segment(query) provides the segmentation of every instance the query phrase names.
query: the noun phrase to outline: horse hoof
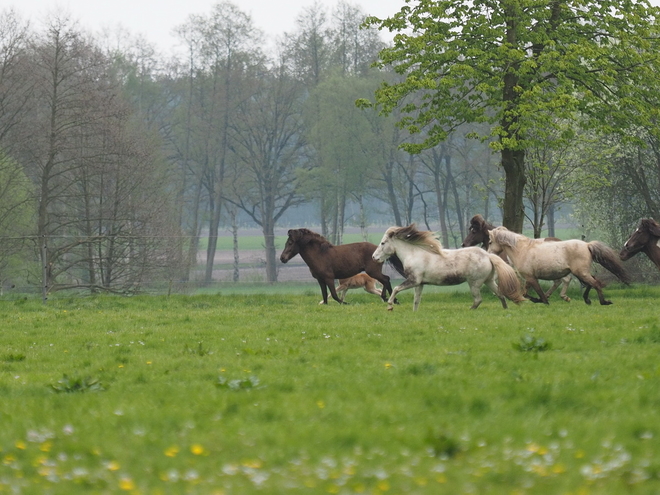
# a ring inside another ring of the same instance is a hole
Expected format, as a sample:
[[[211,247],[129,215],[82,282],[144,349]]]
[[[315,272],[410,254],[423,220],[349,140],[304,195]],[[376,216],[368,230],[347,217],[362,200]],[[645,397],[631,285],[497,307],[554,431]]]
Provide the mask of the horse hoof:
[[[601,301],[601,305],[609,305],[614,304],[610,301],[606,300],[602,302]]]
[[[563,296],[562,299],[567,302],[569,302],[572,300],[569,297],[565,296]]]
[[[389,306],[387,309],[387,311],[393,311],[393,306]]]
[[[585,303],[588,305],[591,305],[591,300],[589,299],[585,299]]]

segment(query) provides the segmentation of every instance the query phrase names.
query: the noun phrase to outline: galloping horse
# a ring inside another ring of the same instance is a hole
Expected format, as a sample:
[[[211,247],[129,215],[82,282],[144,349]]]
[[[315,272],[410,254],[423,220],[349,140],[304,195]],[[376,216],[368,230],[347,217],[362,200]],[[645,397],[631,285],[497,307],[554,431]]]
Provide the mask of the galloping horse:
[[[660,270],[660,224],[651,218],[641,220],[637,228],[625,243],[619,255],[621,259],[625,261],[631,258],[638,253],[643,251]]]
[[[372,260],[372,254],[376,248],[374,244],[367,242],[361,242],[335,246],[319,234],[305,228],[288,230],[288,239],[280,257],[281,263],[286,263],[298,253],[308,266],[313,277],[317,279],[320,286],[323,298],[322,304],[327,304],[327,290],[329,289],[332,297],[339,303],[344,303],[337,295],[334,283],[335,279],[342,279],[349,278],[363,271],[381,283],[384,288],[381,295],[382,300],[387,302],[387,295],[392,293],[390,277],[382,273],[382,264]],[[403,267],[397,257],[391,259],[390,264],[403,275]]]
[[[597,262],[625,283],[629,283],[629,278],[615,252],[603,243],[598,241],[587,242],[579,240],[545,242],[540,239],[532,239],[510,231],[503,227],[497,227],[489,232],[490,241],[489,252],[496,253],[505,253],[515,268],[536,291],[541,299],[529,298],[535,302],[548,303],[547,297],[538,283],[538,279],[552,280],[561,278],[572,272],[586,287],[583,296],[585,303],[590,304],[589,293],[592,287],[597,291],[601,305],[608,305],[613,303],[604,299],[602,291],[604,284],[589,273],[592,262]]]
[[[484,219],[482,215],[476,214],[470,221],[468,230],[468,234],[463,241],[462,247],[475,246],[481,244],[484,249],[488,250],[490,241],[489,238],[489,231],[496,228]],[[571,299],[567,295],[567,291],[572,278],[570,274],[568,276],[555,280],[551,288],[545,293],[546,299],[556,290],[559,285],[563,283],[560,297],[568,303]],[[562,241],[555,237],[547,237],[542,240],[547,242]],[[527,282],[524,291],[524,295],[527,296],[530,286]]]
[[[339,280],[339,285],[335,287],[335,291],[342,302],[344,302],[345,296],[349,289],[354,289],[363,288],[366,292],[377,295],[382,298],[382,290],[376,287],[377,280],[364,273],[361,273],[349,278]],[[323,304],[322,300],[319,304]]]
[[[397,255],[405,267],[406,280],[394,289],[388,301],[388,310],[392,310],[396,293],[415,287],[413,311],[418,309],[424,284],[441,285],[457,285],[464,282],[468,283],[473,299],[472,309],[476,309],[482,301],[480,290],[485,283],[497,296],[506,310],[506,297],[516,303],[524,301],[520,289],[520,283],[515,271],[498,256],[490,254],[480,248],[474,247],[454,250],[450,249],[443,249],[441,244],[433,232],[419,231],[414,224],[405,227],[391,227],[387,230],[373,256],[374,261],[382,262]],[[494,282],[497,276],[499,286]]]

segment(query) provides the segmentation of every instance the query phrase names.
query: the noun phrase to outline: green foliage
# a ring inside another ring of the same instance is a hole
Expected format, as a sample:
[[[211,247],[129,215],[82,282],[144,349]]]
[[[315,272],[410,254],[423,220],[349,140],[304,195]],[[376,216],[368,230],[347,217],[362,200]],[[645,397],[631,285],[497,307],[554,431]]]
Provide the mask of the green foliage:
[[[549,350],[553,347],[550,342],[546,342],[545,339],[537,337],[528,333],[527,335],[521,336],[519,342],[514,342],[512,345],[514,349],[523,352],[531,352],[535,353],[542,352]]]
[[[231,380],[222,375],[218,377],[216,384],[217,388],[222,388],[236,391],[239,390],[246,390],[253,389],[259,386],[260,383],[258,377],[252,375],[246,378],[242,379],[235,379]]]
[[[102,384],[98,378],[86,377],[70,377],[66,374],[64,374],[62,379],[58,380],[56,384],[50,384],[50,387],[57,393],[93,392],[103,391],[107,388]]]

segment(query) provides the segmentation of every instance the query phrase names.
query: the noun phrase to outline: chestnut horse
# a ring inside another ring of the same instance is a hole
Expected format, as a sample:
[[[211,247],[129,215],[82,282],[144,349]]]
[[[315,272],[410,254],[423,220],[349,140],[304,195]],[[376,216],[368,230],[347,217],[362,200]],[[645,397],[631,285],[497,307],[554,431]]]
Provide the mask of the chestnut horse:
[[[540,239],[532,239],[508,230],[504,227],[497,227],[489,232],[489,253],[505,253],[515,268],[536,291],[541,299],[532,301],[548,304],[548,300],[539,284],[537,279],[552,280],[562,278],[571,272],[586,286],[583,296],[585,303],[590,304],[589,293],[592,287],[597,291],[601,305],[608,305],[613,303],[604,299],[602,291],[604,284],[590,273],[592,262],[596,262],[612,273],[624,283],[629,283],[629,278],[619,259],[617,253],[600,241],[587,242],[575,239],[565,241],[545,242]]]
[[[638,253],[642,252],[647,255],[660,270],[660,224],[651,218],[641,220],[637,228],[625,243],[619,255],[621,259],[625,261],[631,258]]]
[[[288,238],[280,257],[281,263],[287,263],[290,259],[299,254],[308,266],[313,277],[318,281],[323,297],[322,304],[327,304],[328,297],[326,292],[329,290],[333,299],[341,304],[344,302],[338,297],[334,283],[335,279],[342,279],[349,278],[364,271],[383,285],[381,297],[383,301],[387,301],[387,294],[392,294],[392,288],[389,277],[382,272],[383,264],[373,260],[372,255],[377,246],[368,242],[360,242],[334,246],[329,241],[319,234],[305,228],[288,230]],[[399,259],[395,257],[389,263],[403,276],[403,267]]]
[[[468,234],[463,241],[462,247],[474,246],[480,244],[484,249],[488,250],[489,244],[489,231],[494,229],[495,227],[484,219],[482,215],[476,214],[470,221],[468,229]],[[547,299],[556,290],[559,285],[563,283],[560,298],[569,303],[571,299],[567,295],[568,287],[572,279],[571,274],[565,277],[554,281],[552,286],[545,294]],[[550,242],[562,240],[555,237],[547,237],[542,240]],[[525,298],[527,296],[530,286],[527,282],[524,291]]]
[[[394,289],[388,301],[388,310],[392,310],[396,294],[403,290],[415,288],[413,311],[417,311],[421,298],[422,289],[425,284],[445,286],[457,285],[467,281],[473,299],[472,309],[476,309],[482,301],[481,286],[485,284],[497,295],[503,307],[507,309],[506,297],[518,304],[524,300],[521,292],[520,282],[514,270],[500,257],[489,253],[480,248],[474,247],[459,249],[444,249],[433,232],[419,231],[414,224],[405,227],[390,227],[386,232],[373,256],[374,261],[382,262],[394,256],[398,256],[405,266],[406,279]]]
[[[339,280],[339,285],[335,287],[335,291],[342,302],[344,302],[345,296],[348,290],[362,288],[367,292],[382,297],[382,290],[376,287],[377,280],[364,273],[360,273],[352,277]],[[319,304],[324,304],[321,300]]]

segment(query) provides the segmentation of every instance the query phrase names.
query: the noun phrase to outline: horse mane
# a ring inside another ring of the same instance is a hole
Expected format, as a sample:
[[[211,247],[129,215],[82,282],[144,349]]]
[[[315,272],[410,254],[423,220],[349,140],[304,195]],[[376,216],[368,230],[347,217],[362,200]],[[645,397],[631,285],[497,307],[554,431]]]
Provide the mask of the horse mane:
[[[419,247],[436,254],[444,256],[442,245],[434,232],[428,231],[419,231],[414,223],[404,227],[392,227],[387,230],[387,235],[391,238],[401,240]]]
[[[487,221],[485,219],[481,214],[476,214],[471,218],[470,223],[471,226],[475,226],[479,229],[483,229],[485,226],[485,229],[490,230],[492,230],[496,227]]]
[[[313,243],[319,244],[321,249],[325,250],[328,248],[333,246],[325,237],[317,233],[306,228],[300,228],[290,232],[297,232],[297,237],[296,242],[300,245],[315,244]]]
[[[517,242],[519,238],[519,234],[508,230],[505,226],[500,226],[495,228],[490,231],[492,235],[493,239],[495,239],[498,244],[512,248],[515,248]]]

